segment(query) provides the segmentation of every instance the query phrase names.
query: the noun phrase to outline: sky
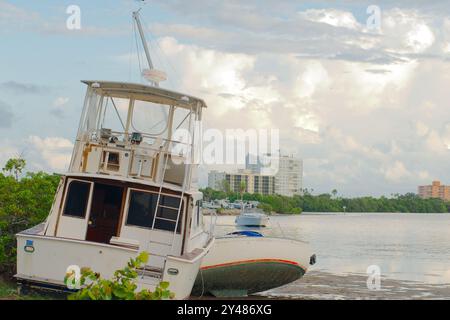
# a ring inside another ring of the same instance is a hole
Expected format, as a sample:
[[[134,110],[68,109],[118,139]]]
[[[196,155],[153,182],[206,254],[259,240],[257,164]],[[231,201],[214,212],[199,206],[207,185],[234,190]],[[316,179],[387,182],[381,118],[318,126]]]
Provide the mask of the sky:
[[[203,98],[209,106],[203,117],[205,128],[230,129],[279,129],[281,152],[304,158],[304,187],[320,193],[336,189],[343,196],[382,195],[417,191],[417,186],[438,179],[450,185],[450,3],[446,1],[255,1],[145,1],[144,5],[132,0],[64,1],[0,0],[0,165],[13,156],[25,156],[30,171],[64,172],[68,166],[86,89],[80,79],[142,82],[130,13],[142,5],[141,16],[155,66],[167,72],[169,79],[162,86]],[[69,5],[77,5],[81,11],[81,30],[69,30],[66,25],[69,15],[66,11]],[[380,9],[380,24],[375,28],[370,24],[373,11],[366,12],[372,4]],[[208,167],[202,166],[201,181],[205,184]]]

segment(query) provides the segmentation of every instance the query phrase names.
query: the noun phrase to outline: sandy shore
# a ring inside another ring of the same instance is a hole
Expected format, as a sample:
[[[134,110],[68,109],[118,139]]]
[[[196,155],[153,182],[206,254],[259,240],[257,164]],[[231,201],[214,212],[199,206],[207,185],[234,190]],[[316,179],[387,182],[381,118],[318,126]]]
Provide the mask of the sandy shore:
[[[297,299],[349,299],[353,300],[362,299],[450,299],[450,284],[441,285],[435,284],[426,284],[418,282],[395,280],[381,278],[381,286],[380,290],[376,291],[368,289],[366,284],[367,276],[354,274],[346,275],[336,275],[329,273],[317,271],[313,271],[308,273],[301,279],[286,286],[279,288],[260,294],[254,296],[254,298]]]

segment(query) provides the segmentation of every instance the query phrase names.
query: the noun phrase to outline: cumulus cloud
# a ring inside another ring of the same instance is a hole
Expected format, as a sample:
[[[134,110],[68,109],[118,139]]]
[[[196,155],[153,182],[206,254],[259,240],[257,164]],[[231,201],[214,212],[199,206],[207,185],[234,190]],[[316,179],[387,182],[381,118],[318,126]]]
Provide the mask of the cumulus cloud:
[[[58,118],[64,118],[64,111],[65,107],[69,101],[70,99],[67,97],[58,97],[53,101],[53,105],[50,111],[51,114]]]
[[[48,89],[46,87],[34,84],[18,82],[14,81],[7,81],[0,84],[0,90],[3,90],[18,94],[38,94],[46,92]]]
[[[170,13],[166,19],[153,22],[146,26],[157,38],[158,46],[151,45],[151,50],[161,50],[168,64],[159,61],[156,52],[152,51],[157,67],[166,71],[172,81],[164,85],[203,98],[209,107],[204,114],[205,128],[279,128],[282,152],[300,154],[305,160],[305,186],[322,193],[335,188],[344,195],[381,194],[415,191],[417,185],[436,178],[450,184],[449,158],[450,134],[450,114],[448,88],[450,65],[450,6],[443,1],[433,3],[413,0],[404,5],[397,1],[379,0],[382,16],[380,32],[367,31],[365,16],[356,12],[364,12],[371,1],[350,2],[337,6],[332,2],[322,1],[314,8],[299,6],[298,2],[267,0],[263,6],[259,1],[191,1],[189,6],[179,0],[150,3],[163,12]],[[47,168],[63,168],[69,157],[70,141],[33,136],[29,138],[34,161]],[[62,112],[68,101],[62,97],[54,101],[53,108]],[[0,86],[4,90],[32,90],[9,83]],[[2,15],[24,15],[8,6]],[[128,68],[130,53],[118,57]]]
[[[449,116],[445,103],[447,96],[445,92],[446,76],[438,71],[448,68],[445,60],[436,58],[437,43],[442,37],[436,29],[436,21],[431,21],[417,10],[393,8],[382,12],[386,19],[382,34],[369,35],[351,13],[333,10],[304,11],[299,13],[302,23],[312,23],[317,34],[329,34],[327,27],[338,31],[338,46],[325,35],[317,53],[308,49],[308,44],[316,42],[310,30],[305,34],[307,45],[300,49],[296,45],[286,46],[290,51],[270,49],[274,42],[265,42],[265,48],[257,53],[248,49],[247,44],[259,37],[251,32],[264,29],[266,24],[253,21],[251,26],[239,25],[245,31],[234,40],[244,39],[241,53],[227,44],[228,29],[205,29],[194,38],[194,30],[168,29],[167,33],[173,36],[159,38],[159,44],[166,57],[174,64],[180,76],[180,89],[205,98],[210,107],[205,113],[205,121],[209,127],[226,128],[272,127],[280,129],[283,152],[301,154],[305,159],[305,183],[317,190],[330,191],[332,186],[348,194],[382,194],[415,191],[417,183],[424,183],[426,178],[441,176],[443,180],[450,175],[432,164],[435,160],[444,163],[448,160],[448,142],[442,122]],[[287,36],[288,26],[278,21],[276,31]],[[195,38],[196,45],[182,43]],[[215,32],[219,40],[206,36]],[[276,17],[266,23],[276,24]],[[165,32],[160,25],[158,31],[161,35]],[[290,37],[284,36],[280,45]],[[295,38],[298,32],[288,34]]]
[[[72,142],[67,139],[59,137],[47,137],[43,138],[33,135],[27,138],[28,148],[27,153],[29,153],[33,164],[44,169],[62,172],[68,169],[73,146]]]

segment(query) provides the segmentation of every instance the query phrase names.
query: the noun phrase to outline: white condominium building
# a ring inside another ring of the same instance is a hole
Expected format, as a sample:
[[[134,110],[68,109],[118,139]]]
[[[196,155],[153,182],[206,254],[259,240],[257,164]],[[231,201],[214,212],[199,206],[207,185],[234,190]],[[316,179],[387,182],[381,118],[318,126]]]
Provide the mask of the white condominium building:
[[[225,172],[221,172],[214,170],[213,170],[208,173],[208,187],[213,189],[216,190],[223,190],[224,182],[226,177],[226,173]]]
[[[286,196],[301,195],[303,186],[303,163],[302,159],[296,158],[293,156],[279,156],[279,167],[277,172],[275,176],[275,193]]]

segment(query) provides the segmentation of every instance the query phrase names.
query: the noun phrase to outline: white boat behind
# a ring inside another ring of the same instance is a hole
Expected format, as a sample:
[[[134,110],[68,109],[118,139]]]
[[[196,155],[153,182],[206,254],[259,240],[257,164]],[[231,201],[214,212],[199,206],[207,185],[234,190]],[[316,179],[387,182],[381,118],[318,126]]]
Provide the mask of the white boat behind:
[[[235,222],[237,226],[244,227],[264,227],[268,226],[269,222],[269,216],[263,213],[257,212],[247,212],[243,211],[240,215],[236,217]]]

